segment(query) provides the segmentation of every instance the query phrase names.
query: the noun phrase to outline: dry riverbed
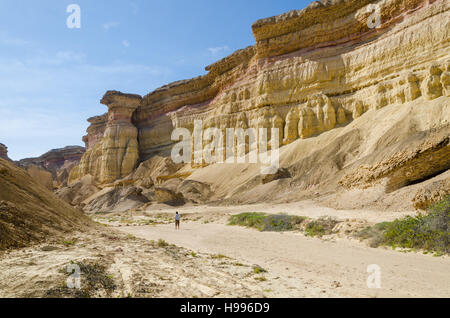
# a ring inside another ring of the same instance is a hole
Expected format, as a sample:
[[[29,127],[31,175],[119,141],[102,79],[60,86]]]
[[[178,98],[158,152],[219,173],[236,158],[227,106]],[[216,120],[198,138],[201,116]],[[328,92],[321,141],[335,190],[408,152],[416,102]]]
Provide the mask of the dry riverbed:
[[[149,210],[92,215],[93,219],[103,224],[93,231],[68,236],[64,240],[50,241],[38,246],[2,253],[0,257],[0,297],[403,297],[430,297],[435,296],[450,297],[450,261],[448,257],[435,257],[418,253],[403,253],[384,248],[372,249],[364,243],[350,237],[346,232],[362,228],[368,224],[394,219],[402,214],[367,211],[340,211],[324,208],[316,208],[310,203],[304,202],[299,204],[231,207],[197,207],[172,208],[165,206],[153,206]],[[256,211],[270,214],[285,211],[290,214],[317,218],[327,215],[340,220],[344,225],[342,233],[321,238],[306,237],[302,232],[260,232],[256,230],[226,225],[231,214]],[[375,263],[381,270],[381,289],[371,289],[367,287],[367,267]],[[67,271],[67,265],[81,268],[81,289],[68,289],[66,283],[70,275]],[[176,231],[173,222],[173,214],[178,211],[183,215],[181,231]]]

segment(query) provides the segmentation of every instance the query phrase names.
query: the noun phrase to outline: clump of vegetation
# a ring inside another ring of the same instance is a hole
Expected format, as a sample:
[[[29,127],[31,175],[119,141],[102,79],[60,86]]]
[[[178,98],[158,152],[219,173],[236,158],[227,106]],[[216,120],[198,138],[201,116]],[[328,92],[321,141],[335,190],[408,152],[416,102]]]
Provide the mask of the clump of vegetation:
[[[265,273],[268,271],[266,270],[261,267],[257,265],[258,266],[254,266],[253,268],[253,272],[256,274]]]
[[[104,289],[108,295],[115,290],[116,286],[112,277],[106,273],[106,267],[97,263],[88,263],[86,264],[82,263],[78,263],[81,272],[85,279],[84,280],[85,287],[84,287],[87,291],[91,293],[99,289]]]
[[[160,247],[166,247],[170,245],[165,241],[166,240],[161,239],[159,239],[157,243],[157,246]]]
[[[368,227],[355,234],[355,238],[356,237],[362,240],[367,240],[370,247],[376,248],[377,247],[381,245],[383,241],[383,234],[384,232],[387,228],[390,223],[391,222],[382,222],[384,223],[379,223],[373,226]]]
[[[243,226],[251,228],[255,228],[259,229],[261,228],[265,218],[267,217],[267,215],[263,213],[242,213],[240,214],[231,216],[229,220],[229,225],[233,225]]]
[[[305,221],[306,217],[286,215],[286,214],[269,215],[262,213],[241,213],[243,214],[234,215],[230,217],[229,221],[229,225],[236,225],[243,226],[251,228],[255,228],[261,231],[279,232],[286,231],[290,231],[294,230],[299,227],[299,225]]]
[[[263,276],[259,277],[255,277],[254,279],[258,281],[263,282],[267,281],[267,278]]]
[[[323,217],[316,220],[312,220],[306,225],[305,232],[307,236],[316,237],[322,237],[325,235],[329,235],[333,233],[333,228],[340,222],[332,218],[327,218]]]
[[[382,223],[366,229],[359,233],[357,236],[363,239],[369,239],[371,247],[376,247],[382,245],[391,246],[394,248],[399,247],[413,249],[422,249],[426,251],[431,251],[439,254],[443,253],[450,254],[450,235],[449,231],[450,215],[450,196],[449,196],[431,207],[427,215],[420,214],[414,217],[410,216],[390,222]]]
[[[103,291],[108,297],[117,287],[114,282],[112,275],[107,275],[105,266],[94,262],[80,262],[75,264],[80,268],[81,288],[79,289],[76,288],[72,289],[68,287],[65,281],[58,287],[48,290],[45,295],[46,297],[57,298],[65,297],[76,298],[90,298]],[[62,271],[68,276],[72,275],[75,271],[71,272],[67,272],[65,267]]]
[[[66,246],[67,247],[74,246],[76,243],[76,239],[63,239],[62,242],[62,244]]]
[[[220,254],[215,254],[217,255],[212,255],[211,258],[214,259],[224,259],[228,258],[227,256]]]

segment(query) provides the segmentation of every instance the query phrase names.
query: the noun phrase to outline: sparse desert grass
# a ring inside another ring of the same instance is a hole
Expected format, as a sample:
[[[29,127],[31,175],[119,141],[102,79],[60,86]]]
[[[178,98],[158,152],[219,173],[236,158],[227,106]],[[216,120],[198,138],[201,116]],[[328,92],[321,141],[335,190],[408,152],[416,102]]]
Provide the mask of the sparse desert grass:
[[[161,239],[159,239],[157,243],[157,246],[160,247],[166,247],[170,245],[165,241],[166,240]]]
[[[302,223],[307,219],[306,217],[286,215],[286,214],[269,215],[262,213],[241,213],[243,214],[234,215],[230,217],[229,221],[229,225],[236,225],[243,226],[251,228],[255,228],[261,231],[280,232],[287,231],[291,231],[297,229],[301,223]]]
[[[58,287],[50,289],[46,292],[45,296],[51,298],[71,297],[80,298],[92,298],[97,292],[102,292],[109,296],[117,287],[114,282],[113,276],[108,274],[107,274],[105,266],[95,262],[90,261],[74,263],[79,267],[80,271],[81,285],[81,289],[68,289],[65,279]],[[66,267],[60,270],[68,276],[74,274],[74,271],[70,273],[66,271]]]
[[[384,223],[379,223],[373,226],[367,227],[356,234],[355,237],[356,237],[362,240],[367,240],[370,247],[376,248],[382,244],[384,231],[385,231],[390,223],[388,222],[382,222]]]
[[[211,258],[214,259],[225,259],[229,257],[226,256],[221,254],[217,254],[215,255],[211,255]]]
[[[311,220],[307,225],[305,229],[305,233],[307,236],[316,237],[321,237],[325,235],[329,235],[333,233],[333,228],[340,222],[332,218],[329,218],[323,217],[316,220]]]
[[[445,199],[431,207],[427,215],[420,214],[414,217],[410,216],[390,222],[381,223],[365,229],[356,235],[361,239],[368,239],[370,247],[377,247],[383,245],[387,246],[414,249],[421,249],[428,252],[434,252],[440,254],[450,254],[450,235],[449,231],[450,215],[450,196],[447,196]]]
[[[76,239],[63,239],[62,242],[63,245],[67,247],[74,246],[76,243]]]
[[[237,262],[232,265],[239,267],[242,267],[247,266],[241,263]]]
[[[136,240],[137,239],[134,235],[130,234],[127,234],[126,238],[129,240]]]

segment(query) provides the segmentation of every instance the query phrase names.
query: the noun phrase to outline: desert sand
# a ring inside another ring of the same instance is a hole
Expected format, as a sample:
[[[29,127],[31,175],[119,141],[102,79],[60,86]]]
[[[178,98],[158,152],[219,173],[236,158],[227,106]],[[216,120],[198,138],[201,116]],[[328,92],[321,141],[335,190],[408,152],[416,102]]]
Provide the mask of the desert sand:
[[[64,268],[71,262],[102,264],[105,268],[105,275],[111,278],[116,287],[109,292],[99,287],[90,297],[363,297],[450,297],[449,256],[436,257],[419,253],[406,253],[385,248],[372,249],[361,242],[344,235],[326,237],[322,239],[306,237],[301,232],[259,232],[255,230],[226,225],[229,215],[244,211],[263,211],[273,213],[283,210],[313,217],[332,215],[346,219],[357,216],[353,221],[376,222],[397,217],[394,213],[384,215],[380,212],[341,211],[315,206],[312,201],[286,205],[229,207],[192,207],[173,208],[161,205],[143,213],[130,212],[118,214],[93,216],[106,225],[84,233],[78,233],[67,238],[73,245],[65,244],[60,240],[49,241],[33,247],[3,253],[0,257],[0,297],[59,297],[74,296],[64,286],[67,275]],[[371,289],[367,287],[367,266],[375,264],[381,267],[381,289]],[[179,211],[183,217],[181,231],[176,231],[172,221],[175,210]],[[162,222],[147,226],[145,220],[161,217]],[[159,246],[157,242],[162,239],[167,242],[169,246]],[[267,272],[254,273],[254,267],[260,267]]]

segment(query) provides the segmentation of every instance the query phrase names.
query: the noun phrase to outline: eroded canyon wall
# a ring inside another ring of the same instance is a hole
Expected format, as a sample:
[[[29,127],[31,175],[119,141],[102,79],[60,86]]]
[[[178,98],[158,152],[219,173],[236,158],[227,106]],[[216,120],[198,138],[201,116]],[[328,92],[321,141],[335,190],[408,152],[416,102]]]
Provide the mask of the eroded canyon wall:
[[[194,120],[203,120],[204,128],[280,128],[280,142],[286,145],[299,139],[307,139],[350,123],[370,110],[376,111],[390,105],[401,105],[421,98],[425,101],[445,97],[443,102],[448,106],[450,91],[450,64],[449,41],[450,21],[449,0],[407,0],[359,1],[338,0],[314,2],[306,8],[255,22],[252,27],[256,45],[238,51],[206,68],[208,74],[193,79],[176,82],[160,88],[143,97],[115,92],[108,92],[102,101],[109,109],[108,114],[90,119],[91,125],[85,138],[87,150],[79,166],[72,170],[70,180],[74,181],[89,173],[101,183],[110,183],[131,173],[138,163],[157,155],[167,156],[172,145],[171,137],[172,129],[182,127],[193,130]],[[374,3],[380,7],[380,25],[372,28],[368,22],[374,11],[369,9]]]

